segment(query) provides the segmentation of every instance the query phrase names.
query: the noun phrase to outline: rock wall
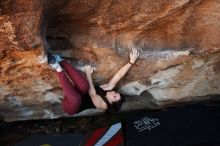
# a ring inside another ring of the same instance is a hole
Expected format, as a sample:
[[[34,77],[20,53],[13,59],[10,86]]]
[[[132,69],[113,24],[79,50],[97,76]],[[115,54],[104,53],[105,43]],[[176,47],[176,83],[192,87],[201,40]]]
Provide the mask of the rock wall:
[[[185,101],[190,102],[196,100],[218,98],[220,93],[220,18],[220,2],[217,0],[168,0],[166,1],[158,0],[66,0],[1,0],[0,5],[0,105],[0,115],[7,121],[52,118],[56,118],[62,116],[67,116],[59,106],[63,96],[62,90],[57,79],[55,72],[50,69],[46,62],[45,54],[47,52],[60,54],[71,62],[75,67],[79,68],[87,64],[93,65],[96,69],[93,77],[96,84],[105,83],[115,74],[120,67],[128,61],[128,55],[131,48],[136,47],[140,53],[140,57],[137,62],[118,86],[120,91],[128,96],[127,101],[122,108],[125,110],[134,110],[142,108],[161,108],[168,103],[174,105],[180,102]],[[91,110],[85,114],[97,112]]]

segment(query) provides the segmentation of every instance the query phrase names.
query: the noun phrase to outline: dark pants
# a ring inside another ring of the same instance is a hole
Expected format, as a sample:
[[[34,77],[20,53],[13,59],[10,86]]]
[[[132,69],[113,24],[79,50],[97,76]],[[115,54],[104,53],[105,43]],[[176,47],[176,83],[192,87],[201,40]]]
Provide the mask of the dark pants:
[[[59,72],[57,72],[58,77],[62,88],[64,93],[64,98],[62,102],[62,107],[65,112],[71,115],[72,115],[78,112],[79,109],[82,101],[82,95],[86,94],[88,92],[89,88],[89,84],[85,77],[70,64],[66,61],[64,60],[60,63],[64,70],[65,71]]]

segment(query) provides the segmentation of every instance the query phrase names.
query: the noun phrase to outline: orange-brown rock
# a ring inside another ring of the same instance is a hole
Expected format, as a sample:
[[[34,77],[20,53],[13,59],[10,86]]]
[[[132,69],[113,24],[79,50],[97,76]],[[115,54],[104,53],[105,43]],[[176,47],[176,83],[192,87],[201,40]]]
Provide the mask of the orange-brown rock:
[[[140,53],[140,58],[119,85],[119,90],[123,93],[128,95],[128,99],[123,108],[123,109],[154,108],[151,106],[161,107],[169,101],[169,105],[184,101],[201,100],[208,98],[218,97],[220,93],[220,0],[170,0],[166,1],[144,0],[46,0],[1,0],[0,5],[0,107],[0,115],[7,121],[33,119],[55,118],[66,115],[59,106],[60,101],[63,96],[62,90],[59,85],[55,72],[49,68],[44,57],[47,52],[54,53],[58,53],[67,58],[75,67],[80,67],[86,64],[93,64],[97,69],[93,76],[95,83],[105,83],[113,76],[120,67],[128,61],[128,55],[131,48],[136,47]]]

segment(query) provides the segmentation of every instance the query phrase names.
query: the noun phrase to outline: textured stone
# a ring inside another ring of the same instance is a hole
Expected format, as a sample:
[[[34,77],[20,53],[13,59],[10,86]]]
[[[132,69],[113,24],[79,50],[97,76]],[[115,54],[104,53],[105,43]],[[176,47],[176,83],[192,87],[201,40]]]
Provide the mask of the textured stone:
[[[155,0],[63,0],[1,0],[0,5],[0,105],[0,114],[6,121],[51,118],[56,118],[62,116],[67,116],[61,109],[59,105],[63,95],[54,71],[52,71],[46,63],[45,52],[58,53],[67,58],[74,66],[79,68],[87,64],[93,65],[96,69],[93,77],[96,84],[106,83],[117,71],[120,67],[128,61],[128,55],[131,48],[136,47],[140,53],[140,58],[119,85],[119,90],[128,96],[127,101],[123,108],[125,110],[135,110],[141,108],[162,108],[168,102],[175,105],[177,102],[199,100],[210,98],[220,94],[220,33],[220,2],[217,0],[171,0],[167,1]]]

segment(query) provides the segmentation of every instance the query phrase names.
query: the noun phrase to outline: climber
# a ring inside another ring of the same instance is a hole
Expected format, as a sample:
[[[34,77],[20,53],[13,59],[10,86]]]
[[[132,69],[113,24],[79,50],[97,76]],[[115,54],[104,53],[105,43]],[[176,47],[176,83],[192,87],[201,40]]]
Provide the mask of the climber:
[[[61,56],[56,55],[52,55],[48,54],[48,62],[52,69],[56,70],[62,88],[64,93],[64,98],[61,105],[64,111],[69,114],[72,115],[89,108],[96,108],[104,110],[111,113],[120,110],[121,106],[124,101],[123,95],[113,90],[121,78],[124,77],[128,70],[130,69],[137,59],[139,55],[138,49],[133,48],[130,54],[130,59],[113,77],[107,84],[99,85],[94,87],[91,76],[94,70],[94,68],[88,65],[84,67],[84,74],[77,70],[65,60],[60,57]]]

